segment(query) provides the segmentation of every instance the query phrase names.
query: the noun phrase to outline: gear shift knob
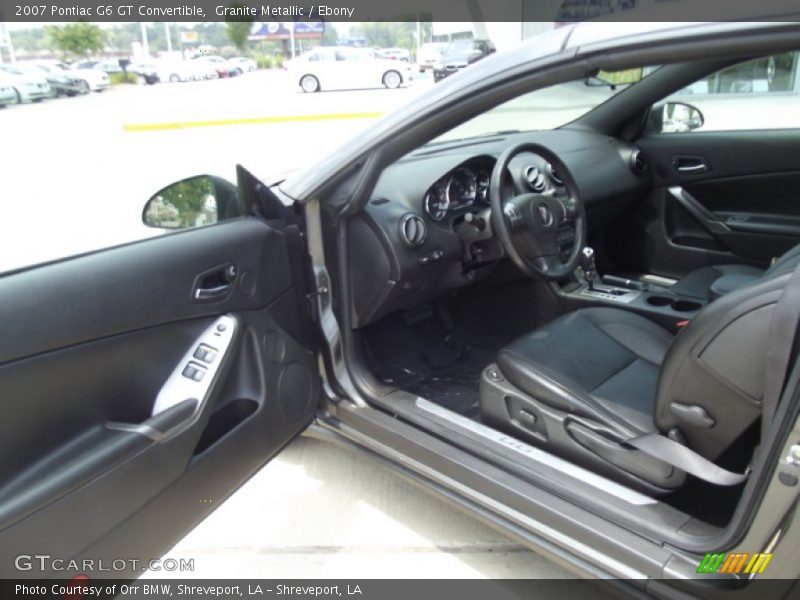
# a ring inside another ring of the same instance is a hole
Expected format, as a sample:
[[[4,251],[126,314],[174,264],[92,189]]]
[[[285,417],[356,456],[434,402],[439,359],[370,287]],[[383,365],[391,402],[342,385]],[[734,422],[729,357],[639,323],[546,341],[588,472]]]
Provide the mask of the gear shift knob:
[[[589,290],[594,290],[594,279],[596,275],[596,272],[593,247],[585,246],[582,250],[580,256],[580,265],[585,274],[589,286]]]

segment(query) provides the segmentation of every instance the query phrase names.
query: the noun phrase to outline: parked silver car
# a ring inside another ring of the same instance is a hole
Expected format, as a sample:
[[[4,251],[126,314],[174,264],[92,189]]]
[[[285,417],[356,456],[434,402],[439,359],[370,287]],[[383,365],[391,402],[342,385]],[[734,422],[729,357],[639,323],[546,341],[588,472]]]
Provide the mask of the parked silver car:
[[[54,97],[54,91],[44,76],[44,74],[40,75],[12,64],[4,64],[0,66],[0,70],[10,78],[17,97],[20,103],[29,102],[37,102],[46,98],[50,98]]]
[[[0,72],[0,108],[3,108],[10,104],[15,104],[19,102],[19,98],[13,84],[13,81],[4,72]]]

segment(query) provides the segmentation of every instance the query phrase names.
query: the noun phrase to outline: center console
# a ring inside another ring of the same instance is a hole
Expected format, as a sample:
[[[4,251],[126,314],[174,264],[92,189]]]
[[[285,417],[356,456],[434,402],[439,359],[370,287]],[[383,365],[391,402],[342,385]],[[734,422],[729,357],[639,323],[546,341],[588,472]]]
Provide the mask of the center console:
[[[569,310],[594,306],[607,306],[633,311],[647,317],[673,332],[677,331],[697,314],[706,304],[699,299],[670,292],[668,287],[649,284],[608,275],[598,279],[594,261],[594,253],[590,247],[585,247],[581,253],[580,269],[576,269],[576,277],[565,284],[555,284],[556,293],[566,304]]]

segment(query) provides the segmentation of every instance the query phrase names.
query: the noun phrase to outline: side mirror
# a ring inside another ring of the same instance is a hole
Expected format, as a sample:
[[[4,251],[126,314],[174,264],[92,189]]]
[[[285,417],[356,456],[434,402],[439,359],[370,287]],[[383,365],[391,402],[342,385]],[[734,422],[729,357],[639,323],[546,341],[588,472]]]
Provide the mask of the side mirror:
[[[142,219],[144,224],[150,227],[165,229],[182,229],[205,226],[245,215],[244,205],[237,187],[224,179],[209,175],[201,175],[185,179],[169,185],[162,189],[149,199],[144,208]]]
[[[701,127],[704,123],[704,118],[702,112],[694,106],[681,102],[673,102],[671,101],[655,105],[652,109],[650,118],[652,130],[663,133],[684,132],[692,131]]]

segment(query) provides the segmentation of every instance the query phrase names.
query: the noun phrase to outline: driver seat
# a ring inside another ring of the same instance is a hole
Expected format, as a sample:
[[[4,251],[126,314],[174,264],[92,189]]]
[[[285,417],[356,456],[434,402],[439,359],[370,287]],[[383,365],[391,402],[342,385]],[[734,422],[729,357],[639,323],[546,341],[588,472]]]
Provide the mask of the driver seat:
[[[701,462],[717,460],[761,415],[771,317],[792,273],[749,285],[710,304],[676,335],[638,314],[614,308],[585,308],[562,316],[500,349],[496,363],[484,369],[481,379],[480,410],[484,422],[630,486],[655,494],[677,490],[684,482],[686,473],[657,453],[642,451],[628,443],[635,438],[658,433],[690,449]],[[800,313],[800,303],[789,310]]]

